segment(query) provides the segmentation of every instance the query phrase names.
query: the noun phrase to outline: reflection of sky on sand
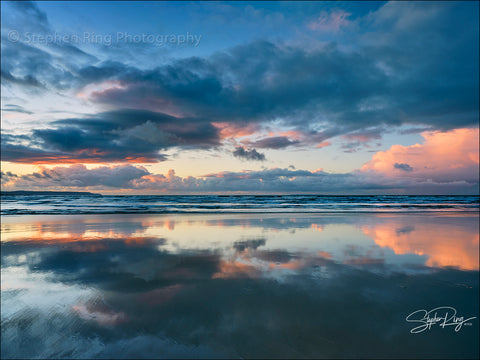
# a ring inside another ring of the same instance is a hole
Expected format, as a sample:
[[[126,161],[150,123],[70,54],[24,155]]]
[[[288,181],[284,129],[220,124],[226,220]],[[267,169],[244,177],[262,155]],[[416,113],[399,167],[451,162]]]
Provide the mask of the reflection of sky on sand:
[[[435,267],[453,266],[469,270],[479,269],[479,261],[478,254],[479,244],[478,221],[471,223],[467,222],[462,218],[443,217],[424,221],[407,222],[400,218],[395,218],[382,224],[365,225],[361,228],[365,234],[374,239],[376,243],[383,248],[390,248],[397,254],[415,254],[427,256],[425,265]]]
[[[143,216],[133,215],[61,217],[52,218],[43,216],[27,224],[7,217],[2,225],[2,242],[30,242],[35,248],[57,244],[78,242],[77,251],[93,251],[107,246],[105,239],[112,240],[116,239],[128,245],[142,246],[143,243],[160,241],[159,250],[174,253],[204,250],[221,252],[226,259],[239,258],[243,261],[251,262],[252,252],[238,251],[238,243],[262,240],[254,249],[253,258],[258,253],[281,249],[290,253],[312,256],[312,254],[346,264],[400,264],[423,265],[431,267],[451,266],[469,270],[478,269],[478,226],[477,215],[458,216],[450,214],[439,216],[412,216],[398,215],[364,216],[335,216],[281,217],[269,215],[264,218],[238,215],[213,219],[208,216]],[[293,261],[291,265],[283,264],[280,268],[294,267]],[[270,263],[269,268],[277,268],[276,264]]]
[[[292,216],[283,215],[203,215],[149,216],[145,215],[71,216],[14,216],[2,218],[2,357],[169,357],[355,357],[384,356],[408,357],[440,347],[442,351],[438,357],[478,356],[478,325],[463,329],[461,337],[445,331],[432,332],[430,340],[411,337],[404,317],[413,310],[442,305],[455,306],[462,314],[478,316],[478,270],[478,255],[478,215],[366,215]]]

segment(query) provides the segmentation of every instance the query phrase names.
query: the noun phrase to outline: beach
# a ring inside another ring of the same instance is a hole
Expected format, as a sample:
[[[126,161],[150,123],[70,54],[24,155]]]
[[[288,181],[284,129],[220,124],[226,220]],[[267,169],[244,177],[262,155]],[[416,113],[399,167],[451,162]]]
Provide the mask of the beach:
[[[1,129],[0,188],[1,252],[0,359],[480,359],[479,238],[480,198],[479,1],[178,1],[1,1]]]
[[[2,279],[1,315],[2,331],[2,358],[384,358],[478,358],[479,238],[478,212],[391,213],[329,213],[139,214],[19,215],[2,216]]]

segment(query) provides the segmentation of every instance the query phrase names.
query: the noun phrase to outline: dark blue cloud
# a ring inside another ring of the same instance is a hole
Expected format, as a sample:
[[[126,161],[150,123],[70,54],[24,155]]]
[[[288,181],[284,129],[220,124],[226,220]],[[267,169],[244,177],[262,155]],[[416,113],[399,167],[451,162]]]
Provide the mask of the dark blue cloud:
[[[248,150],[243,147],[239,146],[238,148],[237,146],[233,152],[234,156],[242,159],[249,160],[263,161],[266,159],[264,154],[262,154],[253,149]]]
[[[300,144],[300,141],[296,140],[292,140],[289,138],[285,136],[279,136],[275,137],[272,137],[261,139],[251,143],[251,145],[259,148],[274,149],[278,149],[285,148],[292,145]]]
[[[20,137],[12,135],[6,135],[2,137],[2,160],[16,162],[56,163],[61,162],[154,162],[166,160],[166,156],[158,152],[172,147],[208,149],[220,145],[218,129],[209,122],[199,118],[179,118],[164,114],[141,110],[126,109],[101,113],[93,117],[59,120],[50,123],[55,127],[47,129],[33,130],[30,138],[24,135],[21,140],[29,140],[30,144],[19,144]]]
[[[84,67],[75,66],[62,73],[59,68],[51,69],[53,60],[46,57],[44,62],[48,70],[37,75],[32,65],[43,57],[30,58],[24,76],[41,76],[38,81],[57,86],[78,86],[109,79],[119,80],[125,86],[93,94],[91,99],[100,103],[166,112],[166,106],[182,112],[216,121],[236,121],[263,122],[278,118],[291,125],[310,130],[335,128],[342,126],[342,132],[346,133],[366,127],[382,125],[419,124],[441,129],[475,125],[478,118],[478,50],[478,18],[474,11],[478,6],[465,4],[437,3],[428,8],[425,4],[388,4],[358,21],[358,46],[352,51],[345,51],[334,43],[309,49],[299,46],[285,46],[262,40],[220,51],[208,57],[192,57],[175,60],[152,69],[139,69],[119,62],[91,63]],[[10,71],[15,58],[23,58],[9,53],[14,47],[8,43],[5,70]],[[26,52],[25,46],[19,52]],[[67,55],[65,46],[62,50]]]
[[[153,100],[145,100],[141,94],[148,93],[152,98],[170,99],[171,106],[215,120],[242,121],[267,121],[278,117],[288,124],[312,130],[322,125],[327,129],[342,126],[343,133],[370,126],[383,125],[420,124],[443,129],[477,124],[478,115],[478,35],[473,29],[478,26],[478,19],[467,4],[436,4],[431,9],[422,4],[387,4],[369,17],[360,21],[359,44],[354,51],[345,52],[333,43],[320,48],[308,49],[297,46],[286,46],[260,40],[246,45],[237,46],[205,58],[192,57],[178,60],[151,70],[139,70],[119,65],[115,74],[111,66],[97,67],[95,71],[101,77],[120,79],[126,86],[122,89],[115,89],[95,95],[93,99],[99,102],[116,105],[125,104],[139,104],[147,108],[158,106]],[[377,38],[369,38],[367,30],[382,34]],[[411,11],[416,16],[416,21],[411,19]],[[370,19],[373,25],[362,24]]]
[[[157,151],[172,147],[210,148],[223,144],[213,123],[220,122],[230,126],[254,124],[258,126],[276,124],[286,126],[304,135],[300,142],[283,136],[261,139],[248,144],[255,148],[281,149],[292,145],[301,146],[316,144],[339,135],[377,140],[385,131],[404,124],[418,125],[417,129],[445,130],[454,128],[477,126],[479,113],[478,32],[478,4],[441,2],[432,4],[393,2],[379,5],[368,14],[356,11],[337,43],[327,41],[307,47],[304,43],[281,43],[261,39],[219,51],[207,56],[192,56],[164,61],[153,67],[144,64],[133,67],[121,59],[102,61],[69,44],[54,44],[48,51],[22,42],[2,41],[2,76],[3,84],[28,88],[79,91],[85,86],[111,80],[118,82],[121,86],[90,93],[89,100],[112,109],[132,109],[93,115],[91,119],[71,119],[54,123],[53,128],[32,131],[34,144],[22,144],[26,149],[7,147],[7,157],[16,161],[11,151],[58,152],[79,160],[79,151],[85,150],[83,158],[92,158],[95,151],[105,157],[106,161],[126,159],[128,151],[144,156],[150,161],[161,158]],[[17,5],[43,27],[51,27],[34,3]],[[176,119],[164,114],[180,114]],[[355,144],[345,150],[354,151]]]

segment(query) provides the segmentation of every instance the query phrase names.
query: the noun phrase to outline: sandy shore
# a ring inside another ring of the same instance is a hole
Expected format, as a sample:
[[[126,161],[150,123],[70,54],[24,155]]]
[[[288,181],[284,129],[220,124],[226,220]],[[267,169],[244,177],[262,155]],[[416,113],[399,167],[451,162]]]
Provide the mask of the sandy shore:
[[[27,215],[2,217],[2,358],[41,358],[224,357],[298,358],[303,357],[416,357],[420,354],[434,354],[438,358],[478,357],[478,235],[478,214],[395,214],[329,215],[300,214],[160,215]],[[453,326],[440,327],[437,323],[419,335],[410,333],[417,323],[405,320],[414,310],[440,307],[455,308],[458,316],[477,317],[455,331]]]

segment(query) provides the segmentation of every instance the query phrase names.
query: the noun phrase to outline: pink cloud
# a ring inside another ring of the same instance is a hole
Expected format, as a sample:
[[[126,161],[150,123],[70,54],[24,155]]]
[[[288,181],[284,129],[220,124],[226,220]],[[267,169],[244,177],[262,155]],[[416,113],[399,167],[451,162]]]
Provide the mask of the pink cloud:
[[[425,140],[422,144],[417,144],[409,146],[393,145],[388,151],[381,151],[372,156],[372,160],[362,166],[361,171],[378,173],[390,178],[412,178],[442,182],[465,181],[478,182],[479,176],[479,129],[462,128],[445,132],[435,131],[421,133]]]
[[[368,225],[362,227],[363,232],[374,240],[376,244],[383,248],[387,247],[392,249],[397,254],[416,254],[426,257],[425,265],[435,267],[455,266],[462,269],[475,270],[479,268],[478,249],[478,230],[461,227],[452,228],[449,224],[436,224],[435,228],[428,224],[417,224],[408,231],[403,232],[398,230],[402,226],[394,227],[389,223],[376,226],[375,227]]]
[[[261,193],[277,192],[362,193],[458,194],[478,194],[479,170],[479,129],[464,128],[443,132],[423,132],[424,142],[409,146],[395,145],[385,151],[378,152],[358,170],[349,173],[335,174],[325,172],[320,169],[314,171],[285,168],[274,168],[258,170],[226,171],[211,173],[198,177],[181,177],[176,175],[174,170],[170,170],[165,174],[153,174],[143,167],[130,165],[104,166],[89,169],[80,163],[68,167],[58,166],[51,169],[42,167],[35,173],[24,175],[18,175],[7,172],[2,174],[2,190],[64,190],[81,188],[88,190],[127,192],[150,192],[191,193],[212,192],[219,193],[256,192]],[[328,141],[324,141],[323,146],[329,146]]]

